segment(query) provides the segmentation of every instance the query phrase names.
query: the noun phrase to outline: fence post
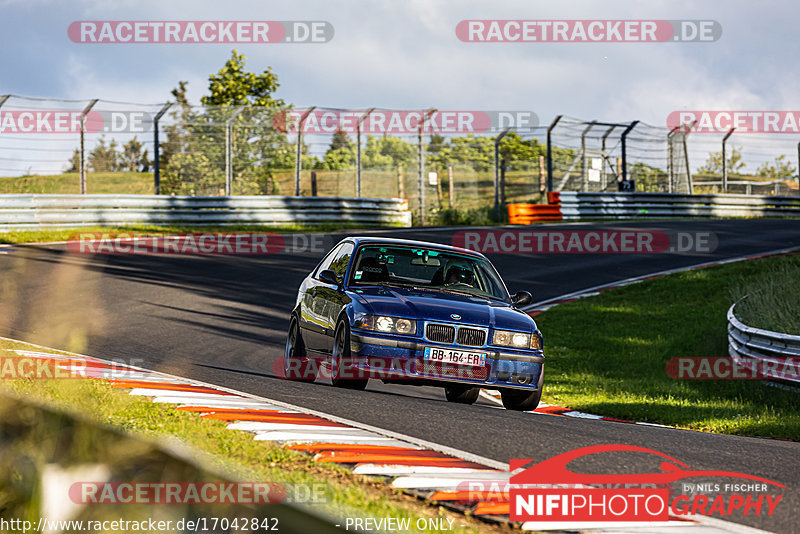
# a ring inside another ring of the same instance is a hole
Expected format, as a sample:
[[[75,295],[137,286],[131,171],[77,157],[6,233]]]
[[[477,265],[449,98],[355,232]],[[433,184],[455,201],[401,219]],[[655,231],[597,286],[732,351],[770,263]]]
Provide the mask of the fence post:
[[[362,195],[362,179],[361,172],[362,174],[361,157],[361,127],[362,123],[375,108],[374,107],[369,109],[358,119],[357,126],[357,143],[356,164],[357,168],[356,181],[356,195],[359,199]]]
[[[453,182],[453,170],[452,165],[448,165],[448,178],[449,200],[449,205],[450,209],[455,209],[454,183]],[[800,152],[800,143],[798,149]]]
[[[562,118],[564,115],[558,115],[549,126],[547,130],[547,191],[549,192],[553,190],[553,175],[552,152],[551,132]]]
[[[589,124],[582,132],[581,137],[581,191],[587,191],[588,189],[587,171],[586,164],[587,164],[586,157],[586,136],[591,129],[593,128],[597,121],[593,119]]]
[[[500,180],[499,175],[500,169],[499,152],[499,144],[502,139],[512,128],[505,128],[500,134],[495,137],[494,144],[494,207],[496,220],[500,221],[500,206],[501,202],[500,197]]]
[[[734,132],[735,128],[731,128],[723,138],[722,143],[722,185],[723,193],[727,193],[728,186],[727,179],[727,173],[726,150],[726,143],[728,139]]]
[[[160,195],[160,164],[159,160],[160,156],[159,137],[159,128],[158,124],[160,119],[172,105],[172,102],[167,102],[155,116],[153,120],[154,132],[154,187],[155,195]]]
[[[398,163],[397,170],[398,197],[404,199],[405,197],[403,177],[403,167],[402,163]]]
[[[85,107],[80,116],[80,194],[86,194],[86,176],[85,153],[85,117],[98,101],[98,99],[92,99],[89,104]]]
[[[687,175],[687,180],[688,184],[689,194],[694,194],[693,187],[693,183],[690,169],[689,164],[689,159],[687,145],[687,140],[688,132],[683,134],[682,140],[682,144]],[[689,130],[690,130],[694,123],[689,126]]]
[[[311,173],[311,196],[316,198],[317,194],[317,174],[316,170],[312,170]]]
[[[307,117],[317,106],[313,106],[306,110],[298,121],[297,132],[295,167],[295,196],[300,196],[301,159],[302,135],[302,127]]]
[[[543,155],[540,155],[538,159],[539,161],[539,194],[543,193],[546,189],[546,181],[545,166],[544,161],[545,159]]]
[[[423,134],[425,122],[431,115],[438,110],[431,108],[423,114],[420,125],[418,129],[418,194],[420,225],[424,225],[425,215],[425,209],[424,205],[425,201],[424,180],[425,162],[425,150],[423,144]]]
[[[506,168],[506,162],[505,158],[501,160],[500,169],[500,202],[501,206],[504,206],[506,202],[505,190],[506,180],[505,182]]]
[[[244,107],[240,107],[234,111],[232,115],[225,121],[225,196],[232,196],[232,152],[231,148],[232,138],[232,122],[244,109]]]
[[[680,127],[680,125],[675,127],[667,134],[668,152],[667,170],[668,174],[668,193],[672,193],[674,189],[674,165],[673,161],[674,155],[674,151],[672,143],[672,137],[677,131]]]
[[[628,180],[627,175],[627,167],[626,140],[627,136],[636,126],[640,122],[637,120],[631,123],[623,132],[621,136],[622,167],[621,174],[622,178],[622,182],[626,182]]]
[[[798,175],[797,174],[798,184],[798,195],[800,195],[800,142],[798,142],[798,147],[797,145],[798,153],[798,167],[797,171]]]
[[[606,165],[610,164],[607,160],[606,146],[607,138],[618,125],[611,125],[602,136],[602,144],[601,148],[603,163],[601,169],[601,190],[605,191],[607,187],[606,170]],[[612,169],[613,172],[613,166]]]

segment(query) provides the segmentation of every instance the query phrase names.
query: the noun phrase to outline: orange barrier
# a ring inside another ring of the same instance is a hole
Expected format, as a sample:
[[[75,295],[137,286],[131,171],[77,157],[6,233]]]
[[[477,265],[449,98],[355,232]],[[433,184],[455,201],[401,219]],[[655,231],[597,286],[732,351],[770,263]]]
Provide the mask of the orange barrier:
[[[536,221],[558,221],[563,220],[561,209],[560,196],[560,192],[548,192],[548,204],[536,204],[516,203],[507,205],[510,224],[515,224],[528,225]]]
[[[510,506],[509,502],[479,502],[475,509],[473,510],[473,514],[478,515],[510,515]]]

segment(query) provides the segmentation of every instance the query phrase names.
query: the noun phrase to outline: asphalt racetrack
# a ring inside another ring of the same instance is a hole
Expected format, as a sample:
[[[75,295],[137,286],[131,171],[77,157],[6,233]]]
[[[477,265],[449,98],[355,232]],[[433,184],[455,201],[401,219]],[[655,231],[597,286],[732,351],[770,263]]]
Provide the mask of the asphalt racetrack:
[[[437,443],[503,462],[513,458],[544,459],[581,446],[611,443],[637,445],[658,450],[698,469],[735,471],[761,476],[789,486],[773,517],[751,515],[740,521],[772,532],[800,532],[795,513],[800,507],[800,443],[728,436],[654,427],[506,411],[483,399],[473,407],[447,403],[440,388],[385,385],[373,380],[366,392],[337,389],[324,383],[304,384],[279,379],[273,371],[276,360],[282,357],[289,312],[294,304],[297,286],[322,256],[318,251],[249,256],[84,255],[69,253],[63,244],[16,247],[0,252],[0,335],[62,349],[77,349],[86,354],[184,376],[291,403]],[[535,302],[605,283],[669,269],[800,245],[800,220],[732,220],[724,221],[639,222],[536,226],[536,230],[660,229],[669,232],[712,232],[718,245],[714,252],[684,252],[653,254],[488,254],[511,291],[530,290]],[[370,233],[450,244],[459,229],[390,230]],[[620,473],[622,459],[605,454],[580,467],[595,473]],[[624,459],[624,471],[656,472],[659,464],[637,453]],[[324,237],[328,247],[348,232]]]

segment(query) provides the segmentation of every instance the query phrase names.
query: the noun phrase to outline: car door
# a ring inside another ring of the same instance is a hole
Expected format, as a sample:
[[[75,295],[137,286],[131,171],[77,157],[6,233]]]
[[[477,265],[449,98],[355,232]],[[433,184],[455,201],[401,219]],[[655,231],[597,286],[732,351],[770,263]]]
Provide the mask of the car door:
[[[305,283],[306,287],[300,305],[300,324],[306,349],[315,352],[324,352],[327,347],[327,338],[326,329],[328,325],[327,320],[326,304],[324,299],[319,296],[319,289],[325,285],[318,279],[319,272],[328,269],[343,245],[339,244],[322,261]]]
[[[331,352],[333,344],[333,338],[336,326],[336,322],[342,309],[350,300],[344,291],[340,289],[341,286],[319,282],[316,298],[320,300],[324,309],[323,313],[325,317],[325,352]],[[343,281],[354,250],[354,244],[350,242],[345,242],[333,257],[332,261],[328,267],[331,270]]]

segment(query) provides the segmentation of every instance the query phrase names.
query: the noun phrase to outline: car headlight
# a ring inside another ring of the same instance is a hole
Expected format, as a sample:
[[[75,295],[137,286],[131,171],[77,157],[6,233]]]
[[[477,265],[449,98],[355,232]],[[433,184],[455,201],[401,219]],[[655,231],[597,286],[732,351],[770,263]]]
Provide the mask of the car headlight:
[[[380,332],[391,333],[408,334],[413,335],[416,331],[416,321],[410,319],[387,316],[363,315],[356,319],[355,324],[357,328],[372,330]]]
[[[500,330],[495,330],[493,338],[493,343],[494,345],[518,348],[538,348],[533,346],[535,342],[538,346],[538,336],[533,336],[529,333],[525,333]]]

